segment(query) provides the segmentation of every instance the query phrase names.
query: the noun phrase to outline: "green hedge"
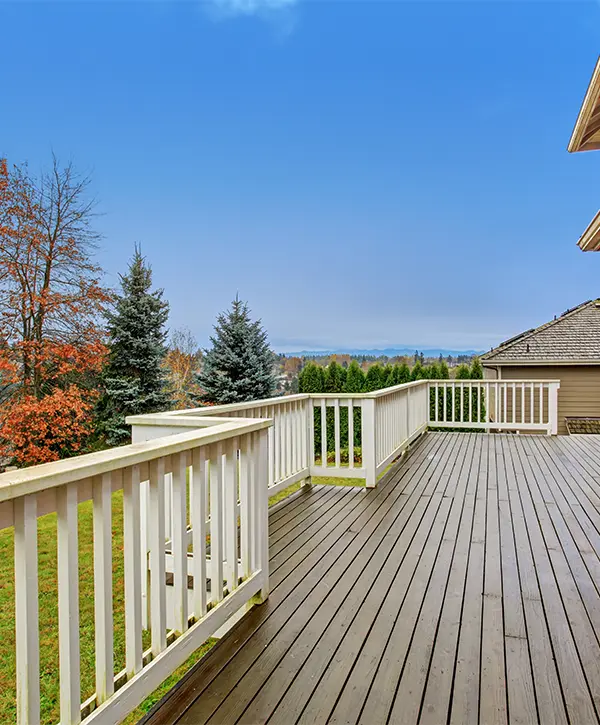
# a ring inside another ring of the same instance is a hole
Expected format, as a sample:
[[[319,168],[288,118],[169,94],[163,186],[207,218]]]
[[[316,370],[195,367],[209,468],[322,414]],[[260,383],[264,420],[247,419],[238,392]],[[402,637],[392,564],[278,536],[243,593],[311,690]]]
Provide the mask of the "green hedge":
[[[419,360],[411,369],[405,364],[388,365],[384,366],[378,363],[371,365],[365,373],[355,360],[346,369],[333,360],[326,368],[309,361],[299,374],[299,392],[316,394],[323,393],[357,393],[370,392],[415,380],[430,379],[449,380],[449,368],[444,360],[425,367]],[[456,379],[483,379],[483,370],[479,359],[475,358],[470,366],[462,365],[457,368]],[[335,451],[335,436],[334,411],[333,407],[326,407],[326,432],[328,453]],[[343,449],[348,449],[348,409],[343,404],[340,408],[340,444]],[[314,409],[315,455],[320,459],[322,434],[320,409]],[[354,421],[354,448],[361,448],[361,409],[355,407],[353,411]],[[452,393],[448,391],[446,418],[451,421]],[[438,395],[438,420],[443,420],[443,396]],[[435,410],[435,390],[430,392],[430,402],[432,417]],[[477,393],[473,390],[473,420],[477,415]],[[460,414],[460,395],[455,401],[455,418]],[[464,399],[464,410],[468,414],[469,401],[467,394]],[[482,394],[481,414],[483,419],[485,415],[485,401]]]

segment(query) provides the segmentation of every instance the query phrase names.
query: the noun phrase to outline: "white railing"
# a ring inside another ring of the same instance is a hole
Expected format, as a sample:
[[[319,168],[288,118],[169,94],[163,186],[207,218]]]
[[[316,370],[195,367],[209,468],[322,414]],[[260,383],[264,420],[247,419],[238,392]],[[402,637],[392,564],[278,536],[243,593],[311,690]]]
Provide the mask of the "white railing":
[[[202,429],[0,475],[0,529],[14,526],[17,699],[17,722],[32,725],[40,722],[40,649],[39,620],[47,615],[38,608],[38,583],[37,520],[46,513],[57,512],[58,632],[61,723],[118,723],[210,637],[251,601],[263,601],[268,595],[268,549],[267,502],[268,420],[218,421],[206,419]],[[95,693],[86,699],[82,691],[81,650],[90,651],[92,643],[81,638],[80,623],[78,504],[92,499],[94,579],[84,594],[94,600]],[[115,673],[113,634],[114,608],[113,558],[121,553],[115,550],[112,516],[113,493],[123,490],[124,602],[125,636],[125,668]],[[142,586],[149,574],[150,648],[142,651],[143,611]],[[173,574],[172,581],[166,581],[165,521],[172,520],[170,548]],[[171,478],[171,511],[166,515],[165,477]],[[144,506],[140,494],[144,480],[149,492]],[[145,519],[147,536],[140,536],[140,524]],[[210,521],[210,536],[207,544],[206,519]],[[188,574],[194,581],[188,593]],[[189,553],[189,530],[193,551]]]
[[[419,381],[364,394],[311,394],[313,406],[321,429],[320,458],[316,458],[316,453],[313,445],[310,466],[311,476],[365,478],[367,488],[375,486],[377,478],[393,460],[399,456],[427,427],[427,385]],[[356,427],[360,424],[360,465],[356,465],[354,452]],[[328,410],[333,410],[333,440],[329,442],[323,432],[331,427],[331,412],[328,417]],[[309,435],[309,439],[314,442],[314,426]]]
[[[363,394],[302,394],[257,401],[130,417],[134,442],[175,433],[184,428],[195,428],[211,417],[233,421],[241,418],[270,418],[273,423],[269,436],[268,490],[270,497],[294,483],[318,476],[345,478],[365,478],[367,487],[373,487],[382,471],[427,429],[427,381],[417,381]],[[320,438],[315,445],[315,435]]]
[[[165,423],[168,419],[173,426],[182,425],[193,427],[198,416],[236,419],[243,418],[255,418],[270,419],[274,422],[270,431],[269,462],[269,495],[273,496],[286,487],[309,476],[309,417],[311,410],[310,395],[293,395],[257,401],[200,408],[152,416],[134,416],[129,419],[133,426],[134,435],[146,436],[141,426],[145,423],[150,426],[156,425],[158,418]]]
[[[434,428],[479,429],[490,431],[539,431],[556,436],[558,427],[558,392],[561,381],[523,380],[490,381],[484,380],[429,380],[429,426]]]
[[[58,633],[61,723],[116,723],[128,714],[210,636],[230,626],[249,603],[263,601],[268,595],[268,497],[293,483],[319,476],[364,478],[368,488],[376,485],[377,477],[428,428],[541,431],[551,434],[557,431],[558,381],[419,381],[365,394],[327,394],[299,395],[240,404],[131,417],[132,445],[0,475],[0,530],[15,526],[15,590],[18,723],[34,725],[40,720],[40,663],[37,532],[40,515],[57,512],[58,586]],[[82,693],[81,651],[92,648],[80,632],[78,504],[92,500],[94,577],[88,593],[94,602],[95,693]],[[125,655],[122,670],[113,655],[114,601],[125,610]],[[115,493],[122,490],[123,522],[122,552],[115,547],[112,514]],[[112,569],[114,556],[124,556],[124,601],[115,598]],[[149,649],[142,651],[142,631],[150,630]]]

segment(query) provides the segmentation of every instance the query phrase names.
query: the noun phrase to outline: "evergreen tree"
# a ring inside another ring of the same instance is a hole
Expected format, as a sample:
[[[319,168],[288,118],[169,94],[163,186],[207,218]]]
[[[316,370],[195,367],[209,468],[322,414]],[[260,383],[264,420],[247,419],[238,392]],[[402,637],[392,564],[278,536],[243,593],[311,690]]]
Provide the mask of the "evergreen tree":
[[[468,413],[468,387],[463,385],[461,388],[456,387],[455,398],[455,420],[466,420]],[[455,380],[467,380],[471,378],[471,372],[469,366],[463,363],[456,368]],[[463,402],[462,419],[461,417],[461,395]]]
[[[171,395],[167,388],[164,363],[167,351],[165,343],[167,332],[165,328],[169,310],[168,303],[162,299],[163,290],[152,290],[152,270],[141,253],[140,249],[136,247],[127,275],[120,275],[121,294],[117,295],[113,308],[106,314],[109,339],[109,358],[103,374],[104,392],[98,404],[98,431],[109,445],[118,445],[130,440],[130,429],[125,422],[126,416],[168,410],[171,404]]]
[[[393,366],[385,366],[390,369],[386,371],[387,373],[386,381],[385,383],[385,387],[392,387],[396,385],[395,378],[395,371]]]
[[[483,389],[474,389],[472,392],[472,409],[474,412],[474,419],[477,420],[477,414],[481,414],[481,420],[485,420],[485,393]],[[472,361],[470,372],[470,378],[476,380],[483,379],[483,368],[479,357],[475,357]]]
[[[377,362],[369,367],[365,379],[365,383],[364,392],[370,392],[381,389],[385,386],[385,379],[383,379],[383,369]]]
[[[468,365],[462,364],[457,367],[455,377],[457,379],[463,380],[471,378],[471,372]]]
[[[471,379],[483,379],[483,368],[479,357],[475,357],[472,362],[470,374]]]
[[[311,361],[306,364],[300,373],[299,378],[299,393],[320,393],[324,392],[324,379],[323,368]]]
[[[408,366],[405,361],[399,367],[399,369],[396,375],[397,384],[403,384],[411,381],[411,374]]]
[[[363,392],[365,380],[365,376],[363,371],[355,360],[353,360],[348,369],[345,388],[344,392],[349,393],[359,393]]]
[[[310,360],[304,367],[300,373],[299,378],[299,392],[306,394],[316,394],[324,392],[324,372],[323,368]],[[314,438],[314,450],[315,456],[319,456],[321,451],[321,410],[316,407],[313,412]]]
[[[449,370],[448,365],[445,360],[442,360],[439,364],[439,370],[440,376],[439,374],[440,379],[445,379],[445,380],[449,379]]]
[[[349,393],[362,393],[365,385],[365,374],[357,362],[353,360],[348,368],[344,392]],[[355,407],[353,411],[354,446],[361,447],[361,407]],[[350,450],[349,455],[351,454]]]
[[[413,367],[411,371],[411,380],[413,381],[425,379],[427,378],[425,369],[419,359]]]
[[[428,367],[428,379],[435,380],[439,379],[440,377],[440,368],[438,364],[439,363],[434,363]]]
[[[334,359],[325,370],[324,379],[324,393],[340,393],[344,390],[344,386],[346,377],[346,372]]]
[[[211,338],[212,348],[205,351],[204,364],[201,372],[198,376],[198,382],[205,392],[200,398],[206,402],[221,404],[258,400],[271,397],[276,389],[275,356],[268,344],[267,335],[260,322],[251,320],[248,305],[236,297],[230,310],[219,315],[214,329],[215,333]]]

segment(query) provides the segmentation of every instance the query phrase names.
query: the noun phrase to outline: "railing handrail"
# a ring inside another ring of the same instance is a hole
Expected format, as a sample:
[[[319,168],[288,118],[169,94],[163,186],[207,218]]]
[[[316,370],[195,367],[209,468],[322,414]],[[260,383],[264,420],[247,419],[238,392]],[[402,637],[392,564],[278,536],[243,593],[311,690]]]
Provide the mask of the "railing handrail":
[[[272,420],[256,418],[252,419],[239,418],[234,421],[226,421],[221,424],[216,424],[211,420],[210,427],[109,449],[7,472],[0,474],[0,502],[64,485],[71,482],[78,481],[150,461],[158,457],[172,455],[186,451],[193,447],[208,445],[267,428],[272,425]]]
[[[254,408],[263,406],[284,404],[310,398],[310,394],[295,394],[287,396],[278,396],[270,398],[218,405],[214,405],[176,411],[169,411],[162,413],[149,414],[145,416],[129,416],[126,420],[127,423],[138,423],[141,418],[150,416],[154,418],[171,416],[184,417],[190,417],[195,415],[210,416],[222,412],[235,411]]]
[[[418,387],[428,383],[428,379],[421,379],[374,391],[363,393],[315,393],[308,395],[311,399],[356,399],[360,400],[375,399],[389,395],[414,387]]]
[[[475,379],[461,379],[455,378],[453,379],[430,379],[423,381],[432,384],[449,384],[453,383],[460,384],[514,384],[560,384],[560,380],[556,379],[483,379],[479,378]]]
[[[232,412],[276,405],[283,405],[298,401],[313,399],[351,399],[355,400],[368,399],[373,399],[386,396],[402,390],[427,384],[430,380],[422,379],[374,391],[361,393],[346,392],[332,393],[308,393],[279,396],[263,399],[188,409],[177,411],[170,411],[148,414],[128,416],[125,421],[129,424],[156,424],[157,420],[164,421],[168,418],[173,418],[169,425],[185,425],[174,420],[190,418],[199,415],[203,417],[214,416],[223,412]]]
[[[314,400],[331,399],[345,400],[349,399],[356,400],[378,399],[406,389],[431,384],[463,384],[480,385],[500,383],[560,384],[560,379],[517,379],[509,380],[487,379],[461,379],[453,378],[437,379],[421,379],[369,392],[359,393],[346,392],[332,393],[309,393],[279,396],[263,399],[173,411],[129,416],[126,420],[127,424],[150,425],[155,425],[158,420],[173,425],[185,426],[184,419],[192,419],[196,416],[208,417],[217,416],[225,412],[234,412],[261,407],[289,404],[293,402],[311,399]]]

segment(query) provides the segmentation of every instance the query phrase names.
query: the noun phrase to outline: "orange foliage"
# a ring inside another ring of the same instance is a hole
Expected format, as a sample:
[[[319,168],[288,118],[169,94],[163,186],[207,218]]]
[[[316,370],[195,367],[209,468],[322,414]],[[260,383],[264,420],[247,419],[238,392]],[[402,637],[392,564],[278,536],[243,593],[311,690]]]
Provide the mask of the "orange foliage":
[[[174,409],[183,409],[194,407],[197,398],[202,391],[195,378],[195,373],[199,372],[202,356],[195,339],[187,328],[181,328],[172,331],[170,345],[165,360],[169,384],[172,392],[173,404]]]
[[[96,395],[93,380],[101,369],[106,353],[99,315],[110,297],[99,281],[101,270],[90,260],[95,236],[89,225],[92,207],[84,198],[88,180],[78,177],[71,166],[61,168],[55,160],[52,172],[34,180],[22,168],[9,169],[5,160],[0,160],[0,458],[12,458],[20,465],[49,461],[78,452],[92,429],[91,415]]]
[[[284,372],[293,375],[299,373],[302,367],[302,358],[293,356],[291,357],[285,357],[283,363]]]
[[[0,450],[6,455],[11,455],[16,465],[24,465],[54,461],[66,456],[79,453],[92,431],[92,412],[96,396],[95,391],[85,391],[75,385],[71,385],[65,389],[56,389],[39,400],[30,394],[12,402],[2,425],[2,436],[7,442]]]

